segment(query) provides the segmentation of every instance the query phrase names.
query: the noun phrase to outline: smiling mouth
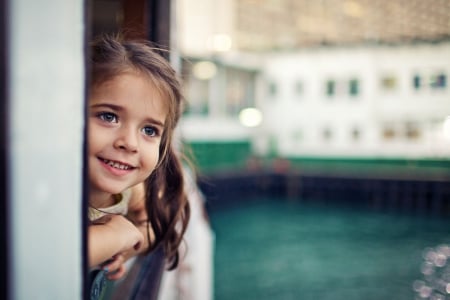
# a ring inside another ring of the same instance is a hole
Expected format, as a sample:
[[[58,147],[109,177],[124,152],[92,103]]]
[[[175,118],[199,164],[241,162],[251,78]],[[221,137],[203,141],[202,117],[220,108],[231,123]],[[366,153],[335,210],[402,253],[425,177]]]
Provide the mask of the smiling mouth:
[[[116,168],[122,170],[131,170],[135,168],[135,167],[115,161],[105,159],[101,158],[99,158],[102,162],[114,168]]]

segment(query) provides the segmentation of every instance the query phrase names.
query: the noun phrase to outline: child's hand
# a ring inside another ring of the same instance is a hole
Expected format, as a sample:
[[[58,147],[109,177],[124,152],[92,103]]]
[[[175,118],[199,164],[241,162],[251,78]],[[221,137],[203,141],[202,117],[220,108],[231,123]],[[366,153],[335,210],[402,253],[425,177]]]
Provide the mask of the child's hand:
[[[136,226],[124,216],[120,215],[107,215],[99,222],[89,226],[88,239],[88,244],[89,266],[91,268],[102,264],[112,257],[118,254],[122,254],[129,251],[137,251],[141,250],[144,240],[144,236]]]
[[[117,280],[123,277],[126,273],[126,269],[124,265],[125,259],[123,255],[122,254],[118,254],[114,256],[113,256],[111,260],[109,260],[105,263],[102,265],[102,269],[107,270],[106,277],[110,280]]]
[[[144,236],[136,226],[125,217],[121,215],[110,215],[111,219],[103,225],[109,227],[114,234],[117,239],[119,250],[115,253],[120,253],[124,252],[128,250],[133,250],[138,251],[141,247],[144,242]]]

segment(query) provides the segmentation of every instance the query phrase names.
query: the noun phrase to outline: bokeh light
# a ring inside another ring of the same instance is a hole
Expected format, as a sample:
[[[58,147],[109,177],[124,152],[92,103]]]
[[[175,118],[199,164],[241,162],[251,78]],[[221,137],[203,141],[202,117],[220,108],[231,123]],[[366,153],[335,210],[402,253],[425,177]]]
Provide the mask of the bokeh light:
[[[450,116],[447,116],[443,124],[443,132],[444,138],[450,140]]]
[[[241,111],[239,115],[239,119],[241,123],[242,124],[247,127],[255,127],[261,124],[263,117],[261,111],[255,108],[246,108],[242,110]]]
[[[197,63],[196,63],[193,68],[193,73],[195,77],[201,80],[208,80],[214,77],[217,72],[217,68],[215,64],[213,62],[207,61],[202,61]]]

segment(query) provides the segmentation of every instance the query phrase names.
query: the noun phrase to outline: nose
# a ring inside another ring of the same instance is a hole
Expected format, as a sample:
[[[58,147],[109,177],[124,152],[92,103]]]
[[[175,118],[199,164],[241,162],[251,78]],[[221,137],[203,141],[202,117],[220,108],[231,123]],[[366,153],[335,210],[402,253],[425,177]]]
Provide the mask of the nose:
[[[117,136],[114,142],[114,146],[116,149],[120,149],[125,150],[131,152],[137,152],[138,148],[138,133],[136,132],[131,128],[127,127],[122,127],[119,131]]]

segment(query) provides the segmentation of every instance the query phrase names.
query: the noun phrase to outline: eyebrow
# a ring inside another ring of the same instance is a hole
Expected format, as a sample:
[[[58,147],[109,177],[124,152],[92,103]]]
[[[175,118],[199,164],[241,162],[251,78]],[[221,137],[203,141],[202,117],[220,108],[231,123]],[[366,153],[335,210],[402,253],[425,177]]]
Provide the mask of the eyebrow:
[[[95,104],[90,106],[90,108],[108,108],[112,110],[117,111],[119,112],[124,111],[123,107],[117,105],[106,103],[98,103],[100,104]],[[146,118],[145,121],[152,124],[163,127],[164,129],[165,124],[162,122],[156,119],[152,118]]]

